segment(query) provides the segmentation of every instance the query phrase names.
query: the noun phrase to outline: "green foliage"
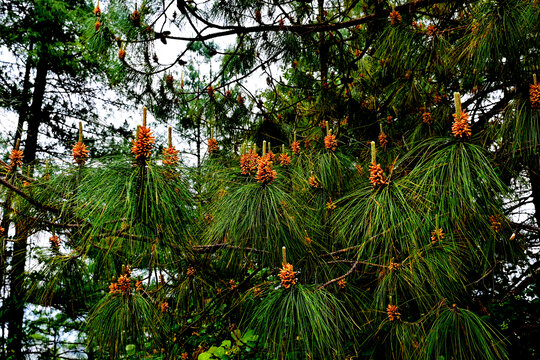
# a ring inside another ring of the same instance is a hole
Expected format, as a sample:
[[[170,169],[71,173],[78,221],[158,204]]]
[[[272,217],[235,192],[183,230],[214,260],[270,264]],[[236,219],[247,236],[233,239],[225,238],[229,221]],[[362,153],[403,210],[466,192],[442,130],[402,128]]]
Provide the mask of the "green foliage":
[[[62,2],[40,1],[35,5],[37,23],[46,26],[57,17],[84,33],[85,48],[67,36],[34,47],[28,58],[38,62],[45,54],[63,76],[78,67],[75,55],[81,53],[85,62],[96,59],[117,91],[148,107],[158,122],[174,122],[174,135],[182,138],[181,148],[191,147],[197,166],[164,165],[160,155],[136,160],[129,151],[133,128],[126,124],[115,148],[123,148],[115,157],[102,157],[105,147],[93,138],[93,155],[85,166],[34,166],[34,174],[2,167],[2,225],[13,221],[16,229],[2,235],[2,277],[26,259],[9,252],[33,234],[58,234],[61,244],[41,244],[29,252],[37,266],[6,283],[24,279],[27,301],[61,311],[56,322],[45,328],[41,314],[28,326],[29,344],[48,344],[47,331],[74,327],[90,358],[213,359],[500,359],[536,357],[532,326],[537,312],[538,228],[540,200],[538,114],[529,91],[538,56],[538,4],[525,1],[419,2],[339,1],[247,1],[173,2],[168,6],[154,0],[141,3],[112,1],[95,17],[87,4],[84,14]],[[9,23],[0,28],[4,45],[29,44],[40,32],[9,34],[15,14],[6,12]],[[452,113],[467,111],[470,134],[457,139]],[[241,163],[249,146],[259,157],[248,175]],[[170,64],[161,61],[162,48],[179,50]],[[257,91],[242,81],[255,75],[264,80]],[[277,171],[264,183],[256,172]],[[519,213],[532,203],[537,209],[528,217]],[[218,150],[206,149],[210,138],[217,140]],[[280,154],[289,156],[291,164],[281,164]],[[60,351],[54,348],[43,356],[56,357]],[[453,105],[450,93],[462,93]]]

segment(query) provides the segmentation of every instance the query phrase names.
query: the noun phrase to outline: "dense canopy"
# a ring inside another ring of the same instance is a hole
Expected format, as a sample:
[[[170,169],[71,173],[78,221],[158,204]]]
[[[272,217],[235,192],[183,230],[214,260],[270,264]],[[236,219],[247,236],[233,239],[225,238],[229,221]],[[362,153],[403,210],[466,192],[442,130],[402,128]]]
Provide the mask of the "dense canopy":
[[[504,1],[256,0],[97,1],[45,0],[32,1],[1,1],[0,47],[6,60],[1,62],[0,105],[14,119],[0,135],[5,158],[0,162],[1,322],[2,359],[322,359],[531,359],[539,356],[540,140],[540,27],[539,1],[513,0]]]

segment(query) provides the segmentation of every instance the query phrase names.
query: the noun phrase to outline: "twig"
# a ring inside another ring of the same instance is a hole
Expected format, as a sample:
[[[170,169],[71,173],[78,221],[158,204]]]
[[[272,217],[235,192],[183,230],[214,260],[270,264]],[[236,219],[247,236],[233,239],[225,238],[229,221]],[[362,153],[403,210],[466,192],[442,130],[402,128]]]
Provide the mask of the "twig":
[[[523,229],[540,233],[540,227],[535,226],[527,224],[523,224],[514,222],[510,222],[511,225],[514,226],[519,229]]]
[[[317,290],[319,290],[333,283],[345,278],[346,277],[352,273],[356,267],[358,265],[359,261],[355,261],[355,262],[348,272],[341,276],[333,279],[317,287]]]
[[[213,252],[217,250],[224,249],[230,249],[247,251],[252,252],[256,252],[269,254],[269,252],[265,250],[263,250],[247,247],[243,247],[227,244],[215,244],[211,245],[202,245],[194,246],[193,249],[195,252],[204,253]]]
[[[60,210],[54,207],[44,204],[41,203],[35,200],[28,195],[23,192],[22,190],[15,186],[11,184],[6,180],[4,178],[0,178],[0,184],[5,186],[22,197],[26,200],[31,204],[44,210],[46,210],[57,214],[60,213]]]

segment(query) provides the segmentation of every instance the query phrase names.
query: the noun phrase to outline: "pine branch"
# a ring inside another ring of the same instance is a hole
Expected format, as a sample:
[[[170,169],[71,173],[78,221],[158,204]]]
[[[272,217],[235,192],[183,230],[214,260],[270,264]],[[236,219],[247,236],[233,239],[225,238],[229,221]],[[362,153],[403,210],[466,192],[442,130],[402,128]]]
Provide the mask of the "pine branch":
[[[514,222],[511,222],[510,224],[518,229],[523,229],[540,233],[540,227],[535,226],[527,224],[518,223]]]
[[[300,35],[328,31],[333,31],[348,28],[367,23],[389,16],[390,9],[382,9],[375,13],[347,21],[335,23],[327,23],[329,22],[294,25],[274,25],[266,24],[254,26],[236,26],[224,27],[218,24],[206,25],[210,28],[227,29],[225,30],[205,35],[198,35],[194,37],[172,36],[168,34],[167,39],[186,41],[204,41],[227,36],[263,32],[272,32],[287,31]],[[404,13],[412,13],[420,8],[440,3],[447,3],[447,1],[433,0],[417,0],[395,7],[395,10]],[[121,40],[125,42],[131,42],[128,40]]]
[[[317,290],[319,290],[326,287],[331,284],[345,278],[346,277],[351,274],[359,263],[359,261],[355,261],[353,265],[348,271],[348,272],[341,276],[333,279],[317,287]]]
[[[255,252],[269,254],[269,252],[265,250],[262,250],[249,247],[243,247],[227,244],[215,244],[211,245],[198,245],[193,247],[193,251],[200,253],[212,253],[218,250],[225,249],[231,249],[251,252]]]
[[[37,201],[28,195],[23,192],[22,190],[15,186],[11,184],[6,180],[4,178],[0,178],[0,185],[3,185],[17,194],[23,198],[31,204],[43,210],[49,211],[58,215],[61,211],[58,209],[49,205],[43,204]]]

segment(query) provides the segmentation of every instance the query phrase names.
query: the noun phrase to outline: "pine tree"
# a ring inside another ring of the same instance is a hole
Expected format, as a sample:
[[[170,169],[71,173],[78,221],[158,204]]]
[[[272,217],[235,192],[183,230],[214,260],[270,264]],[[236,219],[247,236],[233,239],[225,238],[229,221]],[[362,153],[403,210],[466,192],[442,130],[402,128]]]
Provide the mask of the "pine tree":
[[[77,300],[70,312],[84,315],[88,351],[101,358],[212,358],[329,359],[355,357],[365,359],[502,359],[538,356],[533,330],[523,330],[523,326],[536,326],[524,314],[538,314],[536,274],[539,260],[534,245],[540,233],[538,126],[538,4],[526,1],[414,2],[344,1],[291,2],[227,1],[203,3],[179,0],[172,16],[158,3],[127,4],[114,2],[98,11],[99,26],[89,23],[89,46],[104,59],[115,62],[114,81],[151,85],[131,89],[158,114],[179,105],[180,127],[196,135],[199,154],[206,126],[208,149],[195,170],[181,163],[170,131],[168,141],[155,135],[144,110],[142,124],[135,129],[130,154],[107,159],[86,159],[82,138],[74,149],[75,163],[71,168],[53,167],[37,170],[45,175],[25,188],[14,151],[4,171],[12,181],[0,180],[21,217],[34,219],[32,229],[54,229],[50,250],[46,250],[31,293],[46,306],[65,293]],[[221,58],[220,74],[206,83],[194,74],[187,84],[177,84],[168,67],[151,64],[152,46],[157,42],[200,53],[211,58],[219,51],[207,41],[234,34],[237,40]],[[266,73],[268,89],[255,95],[248,92],[239,80],[258,68]],[[170,17],[173,25],[183,24],[197,30],[192,38],[154,27],[160,17]],[[530,201],[536,208],[529,218],[516,220],[515,215]],[[282,65],[283,78],[273,76],[272,64]],[[161,80],[158,93],[151,89],[156,71]]]

